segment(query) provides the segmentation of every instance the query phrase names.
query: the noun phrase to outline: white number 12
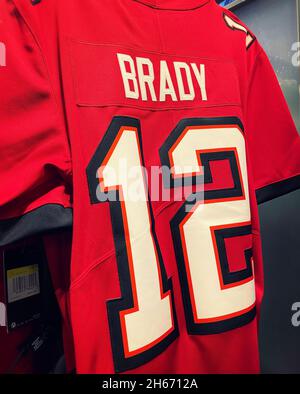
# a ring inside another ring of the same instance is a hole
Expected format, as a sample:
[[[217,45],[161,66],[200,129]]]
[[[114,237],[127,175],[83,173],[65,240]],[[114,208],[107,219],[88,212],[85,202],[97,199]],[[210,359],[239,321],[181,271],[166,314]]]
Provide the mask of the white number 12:
[[[247,324],[255,317],[255,291],[252,267],[252,249],[251,222],[244,137],[241,122],[236,118],[195,118],[181,120],[160,149],[161,164],[170,169],[172,176],[164,173],[165,187],[175,188],[182,185],[182,178],[187,178],[191,185],[204,184],[204,195],[195,193],[194,210],[188,211],[184,202],[170,224],[176,256],[188,332],[195,335],[216,334]],[[178,329],[171,280],[167,276],[155,231],[155,225],[145,177],[140,124],[137,119],[126,117],[115,117],[95,153],[88,167],[87,172],[92,203],[99,203],[99,191],[107,197],[110,205],[122,298],[107,302],[112,347],[116,372],[120,372],[142,365],[166,349],[179,334]],[[213,165],[222,165],[229,171],[225,176],[227,183],[215,182]],[[128,171],[120,171],[120,161],[126,162],[127,167],[136,169],[134,180],[129,178]],[[136,199],[130,193],[138,181],[140,198]],[[234,270],[230,268],[230,258],[238,265]],[[117,193],[117,202],[109,198],[110,193]],[[185,172],[184,168],[192,168],[192,172]]]

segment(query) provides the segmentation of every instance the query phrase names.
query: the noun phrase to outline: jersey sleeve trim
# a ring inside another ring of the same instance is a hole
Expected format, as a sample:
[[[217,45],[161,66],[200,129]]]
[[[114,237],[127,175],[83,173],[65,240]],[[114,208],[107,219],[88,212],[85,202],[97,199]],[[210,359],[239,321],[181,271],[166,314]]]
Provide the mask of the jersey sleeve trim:
[[[257,203],[260,204],[271,200],[294,191],[300,188],[300,174],[293,177],[286,179],[267,185],[256,190]]]
[[[63,207],[62,205],[54,204],[47,204],[36,209],[17,218],[8,219],[0,221],[0,248],[25,238],[50,231],[55,231],[72,227],[72,209]]]

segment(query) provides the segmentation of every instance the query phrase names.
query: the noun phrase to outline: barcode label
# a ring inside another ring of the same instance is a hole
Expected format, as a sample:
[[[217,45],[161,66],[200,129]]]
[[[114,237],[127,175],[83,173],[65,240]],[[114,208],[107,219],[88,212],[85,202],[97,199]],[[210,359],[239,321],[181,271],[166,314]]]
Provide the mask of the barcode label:
[[[40,293],[39,275],[38,264],[29,266],[18,268],[7,271],[7,283],[8,303],[10,303],[23,299],[27,298]]]

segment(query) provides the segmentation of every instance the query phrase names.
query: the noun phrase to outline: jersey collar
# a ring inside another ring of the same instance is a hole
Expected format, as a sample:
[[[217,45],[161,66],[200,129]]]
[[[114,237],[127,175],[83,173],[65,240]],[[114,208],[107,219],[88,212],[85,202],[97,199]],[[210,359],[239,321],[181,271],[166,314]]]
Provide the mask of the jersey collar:
[[[207,3],[211,1],[209,0],[133,0],[135,1],[149,6],[153,8],[161,9],[178,10],[186,10],[198,8]]]

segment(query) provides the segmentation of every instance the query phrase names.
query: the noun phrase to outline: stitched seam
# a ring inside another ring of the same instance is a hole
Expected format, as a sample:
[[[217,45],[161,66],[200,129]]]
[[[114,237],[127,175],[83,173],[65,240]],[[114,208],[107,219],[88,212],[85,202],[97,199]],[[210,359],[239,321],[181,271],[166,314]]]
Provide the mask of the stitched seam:
[[[184,12],[196,10],[202,7],[208,3],[211,1],[209,0],[205,0],[207,1],[201,4],[200,5],[185,9],[179,8],[163,8],[148,2],[147,0],[132,0],[136,2],[157,10],[162,11],[170,11],[177,12],[179,11]]]
[[[81,286],[81,284],[90,273],[92,271],[107,261],[112,257],[116,257],[123,253],[126,249],[126,245],[124,242],[124,246],[120,248],[116,251],[115,248],[112,249],[106,253],[101,257],[97,258],[91,263],[87,269],[74,279],[70,285],[70,289],[77,288]],[[131,240],[131,244],[137,241],[145,235],[149,230],[149,227],[138,236],[138,237]],[[160,214],[161,212],[161,209],[158,209],[154,212],[153,213],[154,219],[155,221]]]
[[[78,103],[77,101],[77,106],[82,107],[104,107],[111,106],[119,107],[134,108],[147,111],[168,111],[193,109],[222,107],[226,107],[230,106],[241,107],[241,103],[230,103],[210,104],[206,104],[191,106],[170,107],[162,108],[156,108],[152,107],[140,106],[132,104],[114,104],[112,103],[108,104],[104,104],[94,103],[96,104]]]
[[[196,56],[175,54],[162,51],[159,51],[147,50],[141,47],[135,46],[126,45],[115,43],[100,43],[92,42],[81,40],[76,39],[71,37],[67,37],[68,40],[76,44],[78,44],[94,46],[115,47],[125,49],[139,51],[143,50],[143,53],[147,53],[157,55],[162,55],[174,57],[183,57],[189,59],[195,59],[211,61],[222,63],[225,62],[235,65],[234,61],[229,58],[216,58]]]

